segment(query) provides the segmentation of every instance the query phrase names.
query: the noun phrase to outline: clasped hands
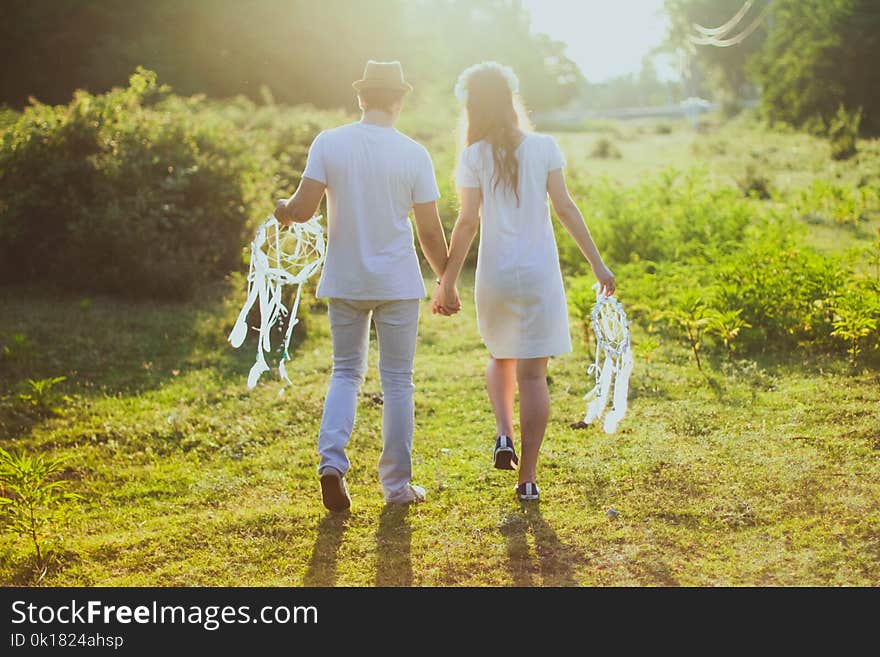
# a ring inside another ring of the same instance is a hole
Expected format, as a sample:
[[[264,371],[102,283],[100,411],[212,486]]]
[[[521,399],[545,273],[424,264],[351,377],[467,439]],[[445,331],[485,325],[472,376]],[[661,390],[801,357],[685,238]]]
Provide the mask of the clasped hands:
[[[461,308],[461,301],[457,290],[455,284],[444,277],[435,287],[432,297],[432,302],[431,306],[433,314],[440,314],[446,316],[450,316],[459,312]]]

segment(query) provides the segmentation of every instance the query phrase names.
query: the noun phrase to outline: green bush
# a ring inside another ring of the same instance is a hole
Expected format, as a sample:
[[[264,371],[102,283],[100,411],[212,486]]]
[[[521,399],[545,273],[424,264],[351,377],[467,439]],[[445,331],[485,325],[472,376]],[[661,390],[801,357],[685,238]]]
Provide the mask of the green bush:
[[[703,173],[695,171],[685,175],[670,169],[656,178],[647,180],[632,188],[623,188],[606,180],[582,186],[575,180],[572,185],[575,194],[590,201],[582,206],[586,221],[601,248],[603,257],[612,264],[642,261],[654,262],[679,259],[708,251],[724,252],[733,249],[741,240],[752,219],[753,209],[734,189],[711,186]],[[588,267],[573,241],[561,230],[557,231],[563,269],[569,273],[587,273]]]
[[[130,79],[130,85],[96,97],[80,90],[67,106],[34,105],[26,109],[15,123],[1,134],[0,159],[0,275],[5,280],[32,280],[52,282],[71,289],[141,296],[176,298],[188,296],[200,282],[221,277],[241,265],[241,254],[255,222],[270,212],[278,192],[288,193],[302,167],[308,146],[325,117],[313,111],[272,122],[278,111],[259,108],[244,100],[220,108],[200,98],[179,98],[157,82],[155,74],[140,68]]]
[[[61,459],[51,460],[42,455],[12,454],[0,448],[0,507],[4,512],[0,518],[9,532],[28,539],[33,547],[37,568],[45,568],[47,556],[45,546],[47,536],[67,514],[70,503],[80,498],[77,494],[66,492],[67,481],[59,478],[66,465]]]
[[[796,192],[793,196],[792,203],[802,217],[808,218],[816,222],[827,219],[838,225],[857,225],[863,221],[868,220],[872,214],[880,213],[880,188],[870,185],[858,187],[847,186],[817,178],[813,180],[809,186]]]
[[[831,157],[836,160],[846,160],[857,154],[857,140],[862,119],[862,111],[849,112],[841,105],[838,109],[837,113],[830,123],[828,130],[828,135],[831,146]]]
[[[742,341],[747,351],[754,352],[791,350],[800,346],[835,347],[830,337],[833,329],[833,308],[837,294],[846,282],[847,274],[839,258],[821,254],[807,247],[791,246],[756,241],[746,245],[735,255],[718,264],[715,273],[714,304],[721,310],[740,310],[742,319],[751,326],[742,332]]]
[[[869,253],[868,276],[842,256],[824,254],[804,244],[800,213],[803,203],[819,193],[807,191],[794,195],[792,206],[770,205],[753,198],[744,198],[733,188],[717,187],[699,172],[684,176],[672,171],[627,190],[607,182],[589,185],[577,192],[591,200],[585,207],[588,224],[619,282],[619,294],[632,321],[645,327],[649,334],[658,332],[689,347],[702,369],[706,352],[733,355],[752,355],[768,352],[791,352],[800,349],[850,355],[852,360],[874,358],[880,349],[880,240]],[[568,296],[572,314],[583,322],[584,338],[590,339],[588,319],[595,298],[590,287],[594,280],[570,239],[561,232],[558,237],[564,270],[570,273]],[[859,189],[851,193],[861,199]]]
[[[28,379],[20,385],[22,390],[16,398],[18,408],[23,413],[37,417],[47,417],[61,414],[63,404],[71,401],[71,398],[58,392],[55,387],[66,380],[66,376],[58,376],[41,379]]]
[[[737,185],[745,196],[753,196],[759,199],[766,200],[771,198],[770,183],[770,179],[765,175],[759,171],[755,163],[751,162],[747,164],[743,175],[737,179]]]
[[[619,159],[623,156],[613,141],[606,137],[601,137],[596,142],[591,152],[591,157],[602,159]]]

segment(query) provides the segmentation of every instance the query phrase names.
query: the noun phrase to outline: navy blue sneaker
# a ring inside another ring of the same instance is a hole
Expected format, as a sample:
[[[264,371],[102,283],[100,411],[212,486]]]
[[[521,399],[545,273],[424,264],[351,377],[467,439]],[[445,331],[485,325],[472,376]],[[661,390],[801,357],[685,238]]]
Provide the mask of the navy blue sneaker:
[[[518,459],[515,452],[512,440],[507,435],[502,435],[497,438],[493,456],[495,469],[510,470],[515,470],[518,463]]]
[[[534,482],[527,482],[517,485],[515,489],[517,496],[520,502],[539,501],[539,490],[537,484]]]

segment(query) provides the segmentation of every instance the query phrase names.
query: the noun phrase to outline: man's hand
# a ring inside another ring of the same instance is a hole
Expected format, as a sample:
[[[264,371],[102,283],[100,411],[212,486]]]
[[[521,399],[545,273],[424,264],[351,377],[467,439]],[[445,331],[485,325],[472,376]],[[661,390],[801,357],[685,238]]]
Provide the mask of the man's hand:
[[[447,316],[453,315],[460,311],[461,307],[461,301],[457,290],[454,284],[447,284],[441,281],[435,288],[432,300],[432,313]]]
[[[291,214],[289,208],[288,199],[279,199],[276,204],[274,215],[280,224],[287,226],[293,223]]]

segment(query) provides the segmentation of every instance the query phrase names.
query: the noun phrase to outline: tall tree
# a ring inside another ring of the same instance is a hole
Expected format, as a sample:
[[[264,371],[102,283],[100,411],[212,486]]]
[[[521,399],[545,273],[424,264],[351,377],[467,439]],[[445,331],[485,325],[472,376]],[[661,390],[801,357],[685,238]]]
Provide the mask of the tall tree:
[[[519,0],[185,0],[4,0],[0,36],[4,66],[0,75],[0,101],[20,106],[32,95],[51,103],[65,102],[77,86],[97,93],[124,82],[138,64],[153,70],[179,93],[224,97],[243,94],[259,100],[267,88],[278,102],[335,106],[352,105],[351,81],[360,75],[365,59],[400,59],[418,87],[437,85],[451,91],[456,74],[465,66],[484,59],[497,59],[517,67],[527,99],[536,109],[562,104],[576,93],[581,79],[579,68],[564,55],[564,44],[531,32],[529,16]]]
[[[767,44],[755,67],[762,86],[762,108],[768,119],[821,130],[830,122],[840,106],[852,111],[863,110],[862,129],[871,134],[880,134],[880,14],[880,3],[875,0],[776,0],[771,30]]]
[[[755,0],[732,29],[718,38],[722,43],[727,39],[735,37],[756,22],[754,31],[740,42],[722,47],[715,45],[694,43],[692,37],[704,37],[695,24],[710,29],[725,25],[744,8],[744,0],[665,0],[665,7],[670,18],[670,33],[666,47],[684,51],[690,59],[691,66],[705,72],[710,86],[728,110],[736,109],[741,98],[748,93],[749,71],[749,62],[761,49],[766,38],[766,21],[759,21],[764,10],[772,0]]]

